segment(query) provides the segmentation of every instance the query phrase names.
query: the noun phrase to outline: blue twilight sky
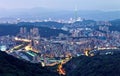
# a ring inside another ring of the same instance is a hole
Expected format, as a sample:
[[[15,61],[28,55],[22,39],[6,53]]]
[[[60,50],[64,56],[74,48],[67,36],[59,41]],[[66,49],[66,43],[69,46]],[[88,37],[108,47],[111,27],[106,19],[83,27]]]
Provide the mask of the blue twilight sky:
[[[59,10],[57,9],[62,10],[73,10],[76,6],[78,9],[79,10],[120,10],[120,0],[0,0],[0,9],[11,9],[26,8],[32,8],[41,7],[50,9]]]

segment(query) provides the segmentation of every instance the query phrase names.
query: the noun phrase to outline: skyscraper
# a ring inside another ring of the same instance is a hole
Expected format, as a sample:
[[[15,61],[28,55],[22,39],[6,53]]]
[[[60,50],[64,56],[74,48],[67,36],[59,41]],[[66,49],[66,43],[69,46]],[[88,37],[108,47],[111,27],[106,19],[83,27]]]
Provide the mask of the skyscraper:
[[[78,9],[76,5],[74,11],[75,9],[75,22],[77,20],[78,16]]]
[[[27,31],[26,27],[21,27],[20,30],[20,34],[25,34]]]

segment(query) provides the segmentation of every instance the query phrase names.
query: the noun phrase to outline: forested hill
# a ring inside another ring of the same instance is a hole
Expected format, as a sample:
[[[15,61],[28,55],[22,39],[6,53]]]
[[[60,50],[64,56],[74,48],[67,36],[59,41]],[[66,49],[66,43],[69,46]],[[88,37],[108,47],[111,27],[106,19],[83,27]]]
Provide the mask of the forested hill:
[[[99,56],[87,57],[83,56],[75,58],[74,58],[71,60],[64,66],[68,75],[66,76],[120,76],[120,54],[116,55],[109,55]]]
[[[40,30],[39,31],[41,37],[45,37],[58,36],[60,33],[67,34],[67,35],[70,34],[69,32],[58,29],[53,29],[46,27],[37,26],[31,25],[26,25],[12,24],[0,24],[0,36],[7,35],[17,35],[19,33],[20,27],[26,27],[28,32],[31,28],[36,27]]]
[[[90,57],[82,56],[74,58],[68,62],[68,63],[64,65],[65,70],[67,74],[67,76],[119,76],[120,74],[120,54],[116,55],[112,55],[96,56]],[[18,59],[13,57],[13,56],[8,55],[5,53],[0,51],[0,76],[60,76],[57,73],[52,71],[53,70],[50,70],[46,67],[41,67],[41,65],[39,64],[34,64],[21,60]]]
[[[60,23],[52,21],[44,22],[45,21],[41,22],[32,22],[34,23],[28,22],[21,22],[17,24],[20,25],[33,25],[45,27],[53,28],[54,27],[58,29],[62,28],[64,25],[64,23]]]
[[[110,25],[110,30],[113,31],[119,31],[120,33],[120,19],[116,19],[118,20],[113,20],[109,22],[113,25],[111,27]]]
[[[34,64],[21,60],[20,60],[16,58],[14,58],[14,57],[9,55],[4,52],[1,52],[0,50],[0,76],[58,76],[58,74],[54,72],[51,71],[45,67],[42,67],[41,64]]]

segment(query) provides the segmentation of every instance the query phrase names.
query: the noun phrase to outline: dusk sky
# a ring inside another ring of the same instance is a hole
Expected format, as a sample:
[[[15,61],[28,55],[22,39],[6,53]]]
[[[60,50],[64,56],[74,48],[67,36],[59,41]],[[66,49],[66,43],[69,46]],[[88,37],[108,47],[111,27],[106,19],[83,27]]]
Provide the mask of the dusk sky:
[[[41,7],[50,9],[59,10],[59,9],[62,10],[72,10],[76,7],[80,10],[120,10],[120,0],[0,0],[0,9],[11,9],[26,8],[32,8]]]

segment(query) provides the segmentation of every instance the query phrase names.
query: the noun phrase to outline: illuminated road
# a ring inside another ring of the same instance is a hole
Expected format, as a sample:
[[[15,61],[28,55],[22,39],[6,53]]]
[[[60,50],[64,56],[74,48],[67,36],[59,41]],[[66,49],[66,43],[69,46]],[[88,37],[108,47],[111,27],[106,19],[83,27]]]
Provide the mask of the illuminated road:
[[[16,37],[13,39],[16,41],[24,42],[24,43],[17,45],[10,49],[10,52],[14,52],[12,51],[17,50],[27,47],[26,46],[32,41],[28,39],[24,39]]]
[[[27,43],[22,43],[22,44],[15,46],[9,50],[11,51],[9,52],[13,52],[14,50],[18,50],[23,48],[27,46],[29,44]]]
[[[31,40],[27,39],[26,39],[15,37],[15,39],[14,37],[15,41],[19,41],[26,42],[31,42]]]

